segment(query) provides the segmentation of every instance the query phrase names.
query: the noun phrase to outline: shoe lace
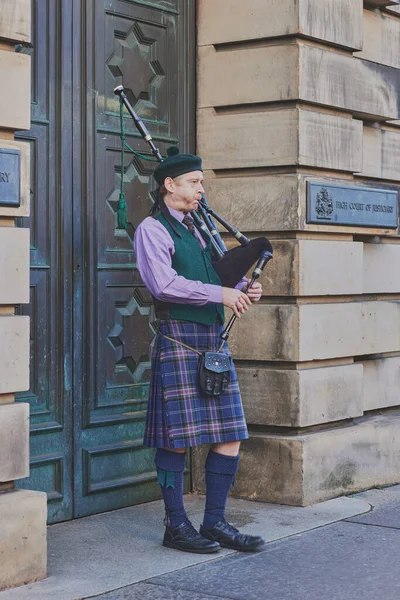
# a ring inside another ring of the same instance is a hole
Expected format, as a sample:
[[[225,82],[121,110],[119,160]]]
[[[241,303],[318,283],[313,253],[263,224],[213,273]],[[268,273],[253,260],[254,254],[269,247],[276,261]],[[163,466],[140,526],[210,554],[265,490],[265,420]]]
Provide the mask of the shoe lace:
[[[240,533],[239,530],[226,521],[224,519],[224,532],[225,532],[230,535],[235,535],[235,537],[239,542],[244,544],[250,540],[253,536],[251,536],[247,534]]]
[[[239,530],[237,529],[225,520],[223,522],[224,526],[223,528],[224,532],[225,532],[230,535],[235,534],[239,534],[239,532]],[[242,534],[240,534],[240,535],[244,535]]]
[[[181,529],[182,533],[189,539],[194,540],[199,538],[202,537],[194,527],[191,522],[188,520],[184,522],[184,526]]]

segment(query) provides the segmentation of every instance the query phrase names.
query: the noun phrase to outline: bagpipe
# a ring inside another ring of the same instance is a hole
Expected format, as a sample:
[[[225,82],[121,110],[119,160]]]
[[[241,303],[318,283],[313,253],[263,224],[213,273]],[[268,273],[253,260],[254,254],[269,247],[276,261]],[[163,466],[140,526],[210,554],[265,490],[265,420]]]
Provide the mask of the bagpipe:
[[[250,280],[242,292],[246,293],[260,276],[269,260],[273,257],[273,249],[269,239],[261,237],[250,240],[237,229],[226,221],[210,207],[204,195],[200,201],[197,209],[191,213],[194,223],[203,233],[212,245],[213,266],[221,281],[222,286],[234,288],[255,264]],[[141,119],[131,105],[127,97],[123,85],[118,85],[113,92],[120,98],[121,131],[122,145],[126,145],[123,133],[123,105],[127,109],[143,139],[148,143],[155,158],[161,163],[163,158],[160,152],[153,142],[152,137]],[[217,220],[238,241],[240,245],[228,250],[215,224],[213,219]],[[233,315],[220,336],[223,341],[228,339],[230,330],[237,316]],[[124,165],[122,161],[121,185],[122,185]],[[129,150],[136,154],[141,155],[133,150],[128,146]]]

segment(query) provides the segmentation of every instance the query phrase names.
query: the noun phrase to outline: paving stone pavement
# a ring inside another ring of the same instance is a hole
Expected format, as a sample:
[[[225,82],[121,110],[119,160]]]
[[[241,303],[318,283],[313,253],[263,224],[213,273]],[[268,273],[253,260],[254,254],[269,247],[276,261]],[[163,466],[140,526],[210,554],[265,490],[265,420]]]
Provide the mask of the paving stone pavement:
[[[134,600],[138,599],[171,600],[326,600],[399,600],[400,596],[400,485],[382,490],[373,490],[354,496],[372,504],[373,510],[367,514],[347,519],[270,543],[258,554],[231,554],[215,561],[177,570],[119,590],[98,596],[98,600]]]
[[[49,527],[49,577],[43,581],[0,593],[0,600],[80,600],[90,598],[103,600],[280,600],[400,600],[400,489],[400,485],[384,489],[377,489],[304,508],[257,503],[230,499],[228,517],[234,525],[250,533],[262,533],[268,542],[261,552],[246,554],[225,550],[216,555],[193,555],[163,548],[160,543],[163,528],[161,523],[162,503],[157,502],[103,514]],[[193,495],[185,498],[190,515],[196,525],[201,521],[204,505],[204,498]]]
[[[183,597],[189,592],[173,588],[169,590],[151,583],[147,588],[138,586],[156,577],[206,562],[220,562],[222,557],[236,554],[234,550],[222,549],[218,554],[208,555],[190,554],[164,548],[161,544],[164,529],[162,523],[164,510],[162,501],[157,501],[54,525],[48,527],[48,577],[42,581],[0,593],[0,600],[73,600],[99,596],[117,589],[120,596],[143,597],[147,594],[154,598]],[[364,500],[343,497],[335,499],[304,508],[229,499],[227,517],[230,522],[244,532],[263,535],[268,543],[348,518],[369,512],[370,504]],[[201,523],[204,511],[204,496],[188,495],[185,499],[185,505],[195,526]],[[208,594],[201,590],[197,595],[201,597]],[[133,589],[124,589],[135,584],[139,585]],[[191,591],[190,596],[196,600],[195,592]]]

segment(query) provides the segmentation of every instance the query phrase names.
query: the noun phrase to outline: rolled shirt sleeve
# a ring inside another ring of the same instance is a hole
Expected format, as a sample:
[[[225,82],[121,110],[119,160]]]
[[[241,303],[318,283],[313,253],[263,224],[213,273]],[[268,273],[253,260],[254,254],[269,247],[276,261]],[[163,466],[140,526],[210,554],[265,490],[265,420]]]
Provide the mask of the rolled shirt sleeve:
[[[235,289],[237,289],[241,291],[243,291],[243,290],[249,282],[249,280],[247,277],[243,277],[235,287]]]
[[[208,303],[222,303],[222,287],[187,279],[179,275],[172,267],[172,257],[175,251],[173,239],[165,227],[158,221],[151,217],[147,217],[136,230],[134,238],[134,249],[136,257],[136,265],[147,288],[154,297],[161,301],[182,304],[191,304],[197,306],[202,306]]]

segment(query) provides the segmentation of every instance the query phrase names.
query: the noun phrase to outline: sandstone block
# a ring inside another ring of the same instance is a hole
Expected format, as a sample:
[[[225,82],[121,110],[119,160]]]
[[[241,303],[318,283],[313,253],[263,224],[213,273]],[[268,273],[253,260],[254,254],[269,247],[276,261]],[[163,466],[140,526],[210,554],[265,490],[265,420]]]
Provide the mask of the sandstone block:
[[[298,362],[356,356],[400,351],[400,303],[396,301],[378,301],[362,302],[314,304],[258,304],[236,323],[230,338],[230,347],[235,358],[245,360],[287,361]],[[249,330],[253,332],[251,338],[246,334]]]
[[[288,435],[251,433],[250,439],[242,443],[239,470],[231,495],[263,502],[273,502],[298,506],[306,506],[345,494],[349,494],[377,486],[393,485],[400,482],[400,440],[397,434],[400,423],[400,415],[398,411],[393,411],[354,424],[327,430]],[[207,447],[199,447],[193,454],[193,482],[195,489],[204,490],[204,463]]]
[[[299,271],[297,275],[299,279],[299,295],[303,296],[340,295],[358,294],[362,293],[363,246],[360,242],[353,242],[321,240],[299,240]]]
[[[392,5],[395,6],[399,4],[399,0],[364,0],[364,4],[369,7],[372,8],[384,8],[392,6]]]
[[[217,113],[212,109],[207,108],[198,110],[198,150],[203,159],[203,169],[226,169],[250,167],[292,165],[298,163],[299,127],[299,114],[296,109],[282,110],[258,113],[224,114]]]
[[[300,255],[299,244],[297,240],[273,240],[274,258],[268,264],[261,276],[259,281],[262,283],[264,295],[269,297],[274,296],[296,296],[300,295],[300,284],[299,280],[300,264]],[[250,271],[247,276],[252,276]]]
[[[380,128],[364,126],[363,131],[363,167],[362,172],[371,177],[375,177],[380,178],[382,175],[382,132]]]
[[[389,13],[399,14],[400,12],[400,6],[398,5],[389,5],[384,7],[386,11],[391,12]]]
[[[300,44],[300,98],[315,104],[320,104],[371,116],[384,120],[389,118],[398,119],[400,115],[399,101],[400,95],[400,72],[384,65],[362,60],[357,61],[354,57],[329,51],[316,47]]]
[[[233,495],[261,501],[305,506],[344,494],[348,494],[379,485],[390,485],[400,482],[399,460],[400,456],[400,444],[397,433],[400,417],[398,412],[369,419],[356,425],[325,431],[301,434],[295,436],[263,435],[252,435],[250,439],[242,444],[241,460],[233,491]]]
[[[23,316],[0,316],[0,393],[3,394],[20,391],[25,391],[29,389],[29,317]]]
[[[10,404],[14,402],[14,394],[3,394],[1,395],[0,396],[0,406],[3,404]]]
[[[30,57],[24,54],[11,52],[4,50],[0,50],[0,71],[2,75],[2,80],[8,84],[2,87],[2,92],[0,96],[0,127],[18,130],[26,130],[30,128],[30,100],[31,94],[30,79],[31,75],[30,64]]]
[[[273,166],[303,165],[354,172],[360,170],[362,159],[362,122],[345,117],[299,109],[289,109],[232,114],[220,113],[207,108],[198,110],[198,151],[204,160],[203,165],[205,169],[224,169]]]
[[[400,180],[400,173],[398,168],[397,157],[400,151],[400,131],[391,130],[387,130],[383,128],[375,129],[368,127],[364,127],[363,132],[363,167],[361,175],[368,177],[398,181]]]
[[[359,416],[363,414],[362,401],[363,368],[361,364],[355,364],[309,369],[292,370],[239,366],[237,370],[247,422],[251,425],[258,425],[292,427],[305,427]]]
[[[400,271],[399,267],[400,261],[400,244],[364,244],[363,293],[400,293]]]
[[[345,0],[336,0],[335,4],[327,0],[299,0],[298,4],[290,0],[270,0],[267,4],[262,0],[250,0],[245,3],[239,3],[234,0],[226,0],[217,3],[212,0],[204,0],[199,4],[198,27],[198,42],[200,46],[204,45],[279,37],[298,34],[352,49],[362,49],[362,0],[355,0],[350,3]]]
[[[303,505],[303,471],[304,465],[302,444],[298,441],[297,437],[265,436],[254,434],[249,439],[241,443],[239,470],[235,478],[235,485],[231,492],[231,496],[242,497],[257,501],[273,502],[299,506]],[[205,489],[204,472],[204,465],[207,454],[207,446],[202,445],[192,449],[192,479],[194,489],[204,493]]]
[[[302,360],[308,360],[349,356],[357,356],[369,354],[389,352],[396,352],[400,350],[400,303],[387,301],[377,302],[361,302],[313,305],[309,304],[300,307],[299,323],[300,327],[300,342],[299,353]]]
[[[261,0],[251,0],[246,4],[238,3],[234,0],[228,0],[216,3],[211,0],[204,0],[199,4],[198,21],[198,46],[272,37],[293,34],[298,31],[298,18],[296,6],[291,0],[271,0],[268,5]]]
[[[299,307],[295,305],[267,305],[261,304],[253,307],[247,314],[237,321],[230,335],[229,345],[234,358],[246,360],[256,360],[295,361],[299,360],[300,329],[299,324]],[[251,330],[251,336],[247,334]]]
[[[366,411],[400,405],[400,356],[379,359],[363,361],[364,374],[363,377],[363,410]]]
[[[296,174],[288,175],[233,176],[216,174],[210,170],[205,170],[204,177],[207,197],[212,207],[228,221],[243,231],[255,231],[259,232],[270,231],[297,230],[301,228],[299,201],[299,178]]]
[[[362,126],[360,121],[349,119],[345,117],[300,110],[299,119],[299,164],[346,171],[355,172],[362,163]]]
[[[241,444],[241,460],[232,495],[259,501],[304,506],[345,494],[349,494],[376,486],[392,485],[400,482],[400,440],[397,434],[400,423],[400,416],[397,410],[355,424],[334,429],[288,436],[276,434],[251,434],[251,438]],[[203,465],[205,450],[194,452],[193,468],[195,489],[203,489]]]
[[[29,476],[29,404],[25,403],[13,403],[0,406],[0,482],[9,482]]]
[[[363,245],[358,242],[332,242],[328,240],[279,240],[273,239],[274,258],[268,264],[260,278],[265,296],[270,298],[274,296],[317,296],[363,294]],[[396,263],[392,263],[383,271],[392,273],[396,268]],[[373,282],[366,287],[374,288]],[[252,275],[250,269],[248,276]],[[365,275],[364,280],[369,281]]]
[[[400,423],[400,416],[398,412],[394,412],[368,419],[354,426],[307,436],[303,443],[304,459],[304,482],[303,503],[308,504],[336,496],[374,487],[394,484],[400,481],[399,459],[400,455],[400,446],[397,433]]]
[[[397,157],[400,147],[400,132],[382,129],[382,142],[381,146],[382,154],[382,172],[381,176],[383,179],[396,180],[400,180]]]
[[[46,523],[47,509],[47,497],[45,493],[25,490],[16,490],[0,494],[0,561],[1,567],[0,590],[18,586],[37,581],[46,577],[47,557]]]
[[[299,33],[312,38],[352,49],[360,49],[362,46],[363,30],[363,0],[355,0],[349,3],[343,0],[333,3],[328,0],[299,0],[299,8],[300,22]]]
[[[363,289],[363,244],[359,242],[346,242],[323,240],[273,240],[274,258],[265,269],[260,279],[263,285],[265,295],[269,297],[274,296],[315,296],[361,294]]]
[[[20,207],[12,207],[0,206],[0,217],[24,217],[29,216],[30,212],[30,148],[29,144],[25,142],[5,140],[0,138],[0,148],[18,150],[20,151]]]
[[[29,245],[29,229],[0,227],[0,304],[9,305],[21,303],[29,303],[29,254],[30,250]]]
[[[396,236],[397,230],[348,226],[307,224],[306,219],[306,211],[307,181],[314,181],[321,184],[328,183],[366,187],[365,181],[330,177],[326,174],[319,177],[294,173],[290,174],[267,174],[254,171],[245,171],[236,176],[228,172],[214,172],[210,170],[205,170],[204,175],[207,198],[211,206],[228,221],[232,223],[243,232],[262,232],[268,236],[268,232],[297,231],[304,231],[342,233],[382,234]],[[275,262],[271,262],[267,267],[268,271],[274,267]],[[284,249],[281,244],[277,250],[287,252],[288,248]],[[291,274],[285,274],[286,281]],[[371,187],[380,187],[377,183]],[[279,242],[273,240],[274,246]],[[274,259],[279,258],[277,252]]]
[[[253,48],[229,49],[217,51],[214,46],[199,47],[199,66],[198,107],[211,107],[279,101],[299,98],[299,46],[291,41],[286,44]],[[237,85],[238,80],[241,84]]]
[[[8,40],[30,42],[30,26],[31,4],[30,0],[3,0],[2,5],[2,9],[0,24],[0,37]]]
[[[365,10],[364,13],[364,39],[362,51],[355,54],[356,56],[364,59],[396,68],[400,68],[400,59],[398,50],[400,46],[400,20],[391,18],[381,13]]]
[[[259,47],[255,48],[221,49],[217,51],[212,45],[199,49],[199,107],[212,107],[292,100],[298,100],[373,116],[378,119],[398,119],[400,115],[399,101],[400,72],[384,65],[362,60],[356,60],[353,56],[339,53],[301,43],[290,42],[280,45]],[[395,22],[398,26],[400,31],[400,23]]]

